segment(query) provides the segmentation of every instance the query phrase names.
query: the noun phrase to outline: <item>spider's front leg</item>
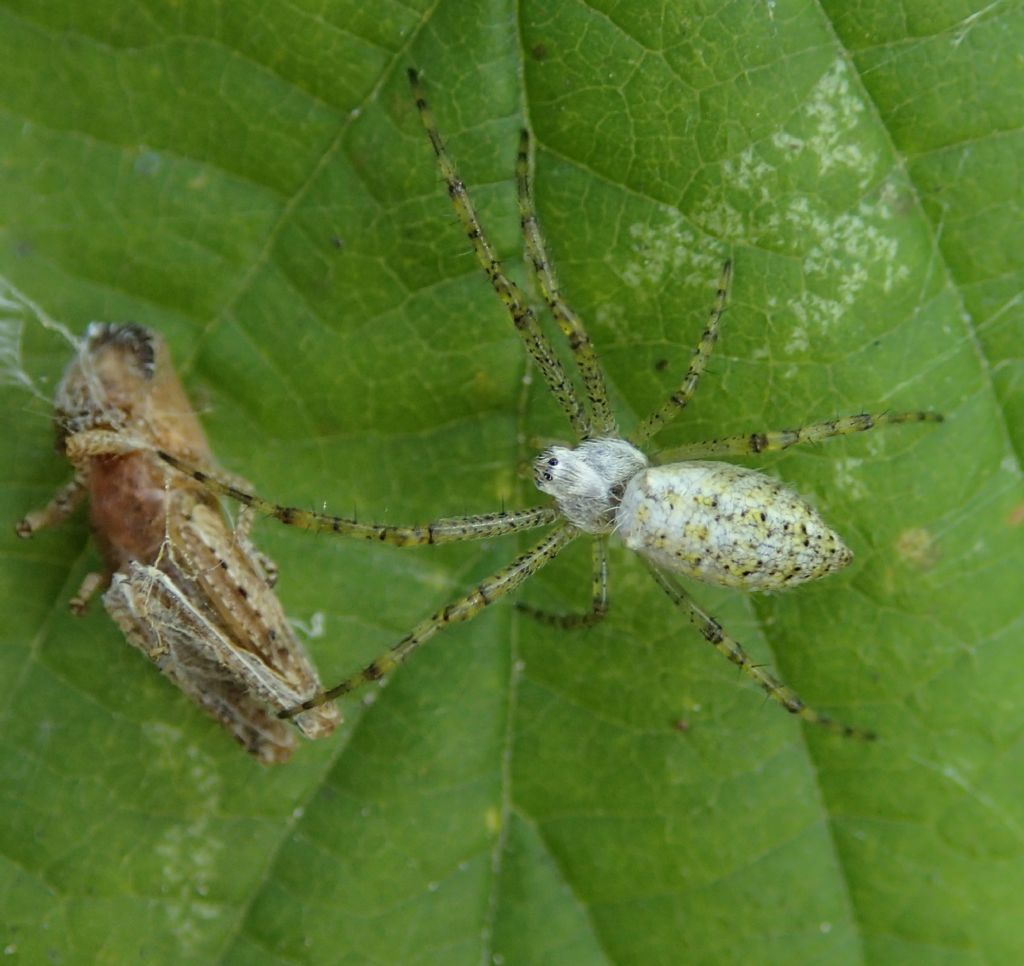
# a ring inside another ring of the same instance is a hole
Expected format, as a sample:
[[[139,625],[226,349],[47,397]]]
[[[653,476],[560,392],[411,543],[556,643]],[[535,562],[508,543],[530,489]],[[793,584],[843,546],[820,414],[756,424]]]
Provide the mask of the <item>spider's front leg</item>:
[[[717,650],[757,683],[771,699],[782,705],[787,711],[798,716],[809,723],[825,728],[839,735],[873,741],[877,736],[873,731],[842,723],[806,705],[796,692],[762,667],[753,663],[740,644],[725,632],[720,624],[697,604],[683,588],[670,576],[645,559],[644,561],[655,580],[675,604],[684,608],[692,622],[704,638]]]
[[[609,401],[605,378],[592,344],[582,321],[564,300],[559,289],[540,229],[532,193],[529,174],[530,136],[528,130],[522,129],[516,165],[519,216],[527,253],[541,292],[567,340],[585,386],[593,422],[592,431],[595,436],[618,436],[618,429]]]
[[[694,394],[716,344],[720,324],[727,302],[732,270],[731,260],[727,260],[723,265],[718,283],[716,296],[703,333],[693,353],[688,370],[679,388],[663,404],[644,419],[629,436],[630,442],[637,446],[648,440],[682,412]]]
[[[551,507],[535,507],[519,510],[441,519],[421,525],[396,525],[369,523],[274,503],[239,487],[236,481],[219,473],[197,468],[165,451],[157,450],[156,454],[160,459],[214,493],[237,501],[259,515],[274,518],[287,525],[314,532],[328,532],[403,547],[463,542],[489,538],[550,525],[560,518],[558,512]]]
[[[505,307],[528,352],[540,371],[549,390],[558,402],[578,437],[587,437],[591,431],[590,417],[580,403],[573,384],[549,340],[539,325],[536,317],[516,283],[506,274],[482,226],[470,197],[445,146],[425,97],[417,71],[410,68],[407,73],[420,119],[430,141],[456,215],[492,288]]]

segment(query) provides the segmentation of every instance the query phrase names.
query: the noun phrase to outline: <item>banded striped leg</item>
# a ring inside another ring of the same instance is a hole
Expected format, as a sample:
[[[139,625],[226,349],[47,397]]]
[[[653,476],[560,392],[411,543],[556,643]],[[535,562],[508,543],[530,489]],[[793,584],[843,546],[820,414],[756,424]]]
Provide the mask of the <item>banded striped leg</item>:
[[[279,505],[241,489],[232,482],[213,473],[190,466],[167,452],[158,449],[159,458],[215,493],[236,500],[260,515],[274,518],[287,525],[316,532],[329,532],[404,547],[469,541],[488,538],[548,526],[559,518],[558,512],[552,507],[536,507],[520,510],[442,519],[423,525],[405,526],[362,523],[354,519]]]
[[[800,443],[816,443],[830,438],[864,432],[880,426],[925,422],[939,423],[945,419],[941,413],[919,411],[896,413],[862,413],[812,424],[797,429],[755,433],[692,443],[657,453],[658,463],[665,463],[721,455],[746,455],[783,450]]]
[[[658,584],[677,605],[685,608],[691,621],[710,644],[756,682],[768,696],[783,706],[786,710],[807,722],[827,729],[839,735],[873,741],[877,736],[874,732],[839,722],[824,714],[806,706],[797,693],[763,668],[754,664],[738,642],[727,634],[716,620],[696,604],[693,600],[672,577],[662,572],[648,561],[643,561]]]
[[[518,287],[505,273],[489,241],[485,235],[469,196],[444,145],[424,96],[417,72],[409,68],[408,77],[422,122],[431,143],[456,214],[492,287],[506,308],[529,353],[539,368],[548,387],[559,403],[577,435],[582,438],[590,434],[589,421],[581,406],[574,387],[532,312]]]
[[[591,341],[581,320],[563,299],[548,256],[536,214],[529,176],[530,136],[528,130],[522,129],[516,164],[519,215],[527,252],[541,291],[556,321],[567,339],[585,386],[590,407],[593,434],[599,436],[618,435],[618,429],[610,405],[603,372],[599,364]]]
[[[412,652],[446,627],[469,620],[486,607],[508,594],[552,560],[580,534],[572,525],[563,524],[551,532],[540,542],[499,571],[482,581],[471,591],[421,622],[404,638],[358,673],[297,706],[279,714],[283,718],[290,718],[306,710],[319,706],[381,678],[402,664]]]
[[[629,436],[629,442],[639,445],[648,440],[681,412],[695,392],[716,342],[721,318],[725,310],[732,270],[731,260],[727,260],[723,265],[718,284],[715,300],[700,340],[692,355],[688,370],[678,390],[673,393],[666,402],[648,416]]]
[[[538,622],[568,630],[589,628],[603,620],[608,611],[608,589],[607,538],[603,535],[596,535],[592,542],[592,597],[591,608],[588,612],[580,614],[555,614],[532,607],[522,602],[517,602],[516,607]]]

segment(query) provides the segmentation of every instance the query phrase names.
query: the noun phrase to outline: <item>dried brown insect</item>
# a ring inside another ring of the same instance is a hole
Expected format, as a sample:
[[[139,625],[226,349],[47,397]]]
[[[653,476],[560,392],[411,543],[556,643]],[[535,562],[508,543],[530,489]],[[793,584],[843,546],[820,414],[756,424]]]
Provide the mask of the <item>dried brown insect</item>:
[[[58,447],[75,468],[74,478],[42,509],[27,515],[15,528],[22,538],[62,521],[88,496],[91,525],[104,562],[104,572],[88,574],[69,606],[82,614],[90,598],[103,588],[106,610],[133,644],[185,693],[225,727],[245,749],[264,763],[287,761],[295,745],[294,729],[276,715],[321,692],[317,673],[289,625],[272,587],[277,574],[271,562],[253,547],[247,537],[252,514],[246,510],[232,529],[215,496],[196,482],[169,471],[154,453],[158,448],[212,469],[214,464],[205,436],[174,370],[167,347],[158,335],[137,325],[92,324],[58,387],[54,405]],[[341,719],[334,706],[322,706],[294,718],[306,738],[329,736]]]

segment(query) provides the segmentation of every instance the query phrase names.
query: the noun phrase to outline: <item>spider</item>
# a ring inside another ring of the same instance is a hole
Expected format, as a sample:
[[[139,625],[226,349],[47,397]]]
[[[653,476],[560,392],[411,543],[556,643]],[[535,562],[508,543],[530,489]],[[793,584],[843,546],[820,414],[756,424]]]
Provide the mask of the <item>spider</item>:
[[[585,392],[582,398],[518,285],[505,274],[437,128],[415,69],[408,76],[417,108],[457,216],[481,266],[547,386],[565,414],[578,442],[572,446],[550,445],[533,461],[534,483],[555,505],[438,520],[421,526],[371,524],[275,504],[161,451],[161,458],[218,493],[289,525],[401,546],[462,542],[551,526],[542,539],[497,572],[415,626],[403,639],[351,677],[280,715],[289,718],[385,677],[444,627],[468,620],[516,589],[584,533],[592,537],[592,598],[589,611],[581,614],[549,614],[519,603],[518,607],[540,621],[566,629],[593,626],[608,612],[607,541],[614,534],[639,555],[658,585],[676,605],[681,606],[704,638],[788,711],[808,722],[844,735],[871,739],[873,732],[841,723],[807,706],[793,690],[751,659],[715,618],[700,607],[677,580],[677,573],[710,584],[754,591],[778,590],[825,576],[849,564],[853,554],[810,505],[789,488],[760,472],[704,457],[766,453],[893,424],[942,421],[935,412],[862,413],[787,430],[759,432],[689,444],[659,455],[667,462],[654,466],[640,448],[681,413],[693,396],[713,350],[726,303],[732,267],[726,260],[708,320],[680,386],[627,436],[622,435],[611,408],[604,375],[583,323],[561,295],[539,227],[529,179],[530,136],[522,130],[515,167],[520,220],[527,255],[540,291],[566,340]]]

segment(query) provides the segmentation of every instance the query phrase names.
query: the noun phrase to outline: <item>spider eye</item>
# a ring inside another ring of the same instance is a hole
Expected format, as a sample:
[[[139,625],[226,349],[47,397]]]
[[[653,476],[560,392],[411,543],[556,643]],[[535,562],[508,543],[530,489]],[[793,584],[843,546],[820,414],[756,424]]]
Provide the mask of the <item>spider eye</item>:
[[[553,480],[553,477],[551,473],[547,472],[546,471],[543,475],[544,480],[549,482]]]
[[[551,457],[547,462],[549,466],[553,467],[558,465],[558,461],[557,458],[556,458]]]

